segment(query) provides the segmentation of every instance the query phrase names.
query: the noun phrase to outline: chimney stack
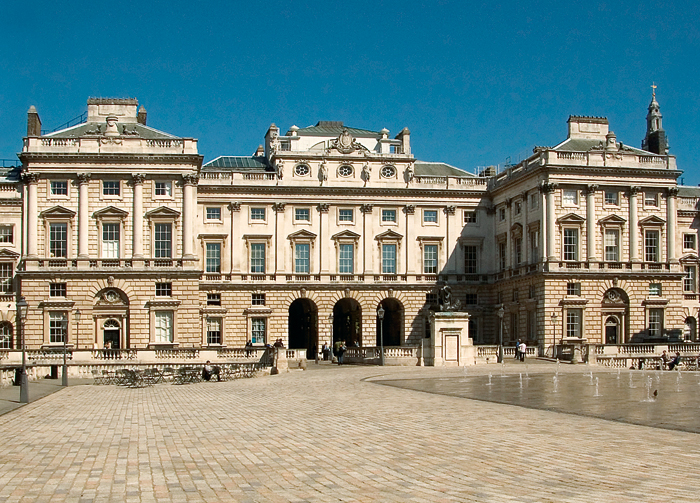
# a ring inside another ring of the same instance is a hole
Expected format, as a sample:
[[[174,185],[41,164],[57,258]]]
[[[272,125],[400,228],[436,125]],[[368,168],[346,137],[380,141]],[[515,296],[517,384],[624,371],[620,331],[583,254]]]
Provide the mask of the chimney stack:
[[[38,112],[33,104],[29,109],[27,115],[27,137],[37,137],[41,136],[41,121]]]
[[[138,110],[137,118],[137,122],[145,126],[147,122],[147,112],[144,106],[142,104]]]

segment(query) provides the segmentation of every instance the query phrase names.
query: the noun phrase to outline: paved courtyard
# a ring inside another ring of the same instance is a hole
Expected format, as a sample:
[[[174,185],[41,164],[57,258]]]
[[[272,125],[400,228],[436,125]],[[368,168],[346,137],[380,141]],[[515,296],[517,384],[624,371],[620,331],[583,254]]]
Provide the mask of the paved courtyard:
[[[227,382],[131,389],[109,386],[71,386],[0,417],[0,501],[201,501],[274,502],[301,501],[389,502],[502,501],[546,502],[551,501],[697,501],[700,484],[700,437],[696,434],[471,399],[376,384],[371,379],[461,378],[462,369],[325,366],[318,368],[312,363],[308,371]],[[499,371],[493,366],[468,369],[472,375]],[[585,367],[564,367],[563,373],[584,373]],[[554,365],[540,364],[536,372],[554,372]],[[516,364],[509,364],[509,371],[520,372]]]

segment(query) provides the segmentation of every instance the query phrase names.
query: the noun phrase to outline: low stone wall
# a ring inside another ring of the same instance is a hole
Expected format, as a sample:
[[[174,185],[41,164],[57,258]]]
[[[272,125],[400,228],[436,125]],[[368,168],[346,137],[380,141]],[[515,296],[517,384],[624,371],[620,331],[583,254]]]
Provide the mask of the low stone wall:
[[[163,349],[87,350],[67,351],[66,356],[68,375],[73,378],[92,378],[92,370],[114,370],[120,368],[135,369],[153,367],[163,368],[168,367],[176,368],[192,365],[203,365],[207,360],[213,364],[242,363],[252,363],[261,362],[266,368],[273,365],[272,353],[266,348],[246,349],[242,348],[202,349],[192,349]],[[61,376],[63,361],[63,351],[47,350],[26,350],[27,373],[29,380],[43,379],[50,375]],[[14,383],[16,369],[21,366],[23,352],[16,350],[0,351],[0,386],[10,386]],[[290,368],[299,368],[305,365],[306,359],[306,349],[281,349],[285,354]]]

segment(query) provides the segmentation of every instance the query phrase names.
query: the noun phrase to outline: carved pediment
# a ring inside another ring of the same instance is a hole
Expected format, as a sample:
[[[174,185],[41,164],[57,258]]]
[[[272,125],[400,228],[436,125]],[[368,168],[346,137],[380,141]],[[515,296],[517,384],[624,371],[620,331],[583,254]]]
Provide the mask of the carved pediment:
[[[344,230],[344,231],[338,233],[332,236],[331,239],[336,240],[343,239],[347,239],[358,240],[361,236],[358,234],[348,230]]]
[[[585,218],[581,217],[581,216],[574,213],[570,213],[562,217],[557,220],[557,223],[562,224],[575,224],[579,225],[585,222]]]
[[[404,237],[402,235],[392,230],[388,230],[383,233],[377,235],[375,239],[379,241],[392,240],[397,241],[395,240],[400,240]]]
[[[93,217],[97,219],[112,218],[116,218],[123,219],[127,217],[129,213],[126,211],[113,206],[108,206],[108,207],[98,210],[93,213]]]
[[[289,235],[287,239],[294,240],[298,240],[303,239],[310,240],[308,239],[314,240],[317,236],[317,235],[307,230],[303,229]]]
[[[626,219],[614,214],[603,218],[599,219],[599,224],[603,226],[607,225],[612,226],[620,226],[626,224]]]
[[[173,209],[167,207],[161,206],[144,214],[148,218],[178,218],[181,214],[181,213]]]
[[[651,216],[645,218],[639,221],[639,225],[642,226],[661,226],[665,225],[665,220],[664,220],[659,217],[655,215],[651,215]]]
[[[0,259],[16,259],[20,257],[20,254],[12,250],[10,250],[6,248],[2,248],[1,250],[0,248]]]
[[[76,212],[66,208],[59,206],[55,206],[41,212],[39,216],[42,218],[73,218],[76,214]]]

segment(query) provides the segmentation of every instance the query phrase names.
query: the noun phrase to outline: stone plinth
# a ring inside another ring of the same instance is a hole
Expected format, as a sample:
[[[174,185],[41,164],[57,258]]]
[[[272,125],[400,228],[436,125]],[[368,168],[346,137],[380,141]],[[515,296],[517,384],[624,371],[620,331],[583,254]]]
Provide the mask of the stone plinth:
[[[470,315],[465,312],[449,312],[431,312],[431,332],[430,343],[424,345],[425,352],[423,359],[425,366],[454,366],[475,365],[476,351],[472,340],[469,336],[468,328]]]

